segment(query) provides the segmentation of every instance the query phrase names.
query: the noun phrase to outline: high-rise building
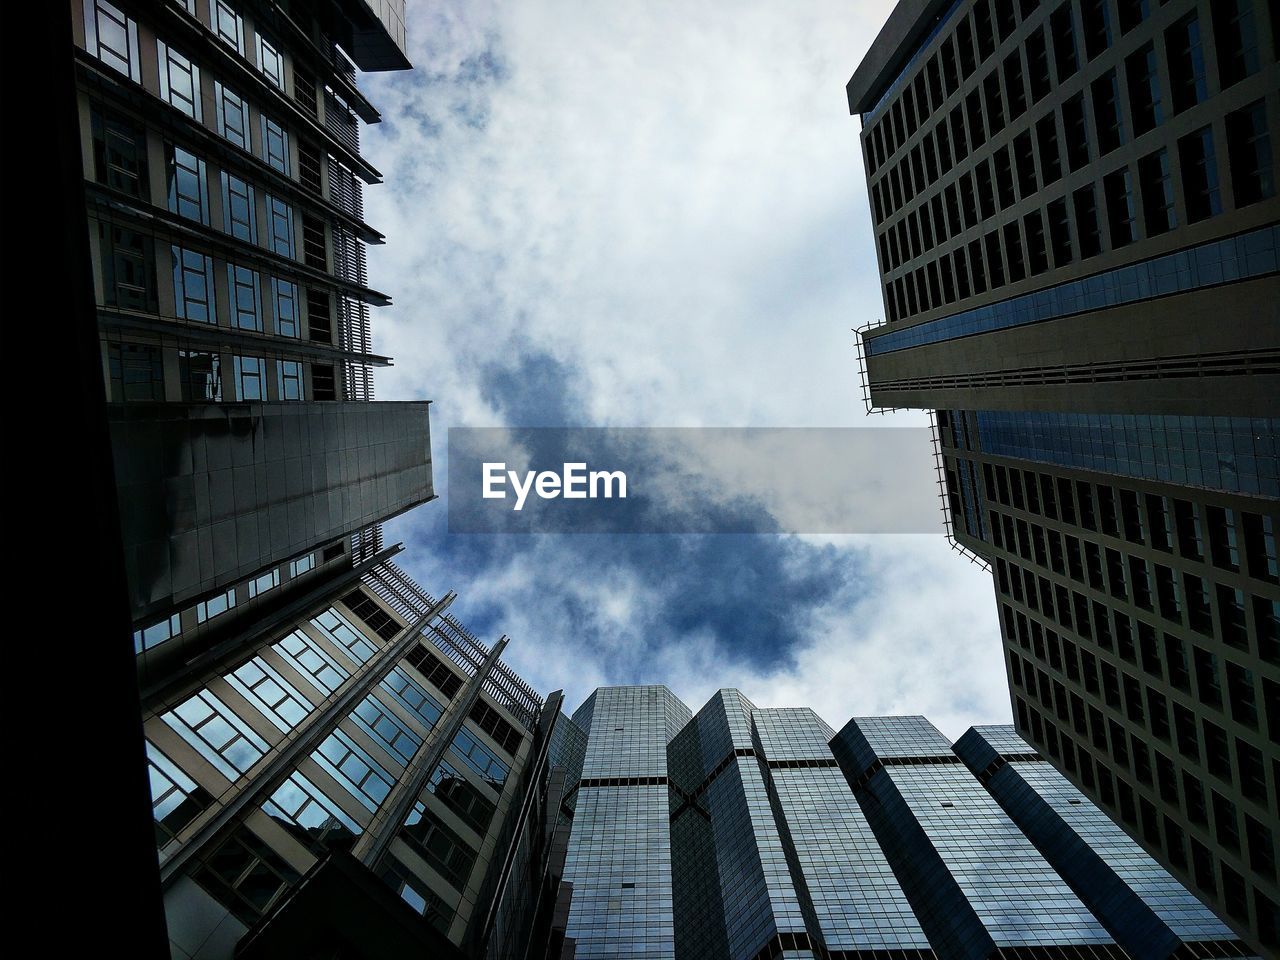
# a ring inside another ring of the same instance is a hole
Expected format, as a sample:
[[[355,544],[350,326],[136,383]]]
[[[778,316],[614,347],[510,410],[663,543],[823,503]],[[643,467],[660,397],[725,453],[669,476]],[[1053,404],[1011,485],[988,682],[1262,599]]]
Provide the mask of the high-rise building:
[[[365,245],[383,239],[364,219],[362,187],[381,176],[360,154],[359,127],[380,117],[355,83],[355,71],[406,68],[402,0],[278,4],[264,0],[71,0],[79,124],[94,287],[131,606],[141,648],[180,633],[188,640],[253,615],[259,586],[291,593],[297,578],[320,579],[333,567],[350,569],[354,553],[373,554],[376,524],[433,497],[427,403],[374,403],[372,369],[390,362],[373,352],[369,307],[391,302],[368,284]]]
[[[922,717],[854,718],[837,734],[810,709],[758,709],[737,690],[721,690],[695,715],[663,685],[600,688],[552,735],[552,761],[565,786],[560,812],[567,842],[549,950],[535,942],[527,956],[760,960],[772,957],[908,960],[915,958],[1199,958],[1248,956],[1247,946],[1008,727],[973,727],[954,747]]]
[[[859,331],[869,407],[935,410],[944,505],[953,542],[993,571],[1017,731],[1239,932],[1272,950],[1280,943],[1276,834],[1280,818],[1280,577],[1276,541],[1280,513],[1280,218],[1274,138],[1280,127],[1278,7],[1260,0],[902,0],[847,85],[850,111],[859,116],[885,317]]]
[[[314,596],[287,616],[259,623],[245,643],[200,659],[186,672],[143,692],[144,725],[169,941],[174,958],[276,958],[334,955],[367,958],[500,956],[531,929],[537,904],[536,868],[548,770],[548,740],[559,709],[559,693],[544,701],[499,659],[506,639],[488,649],[445,611],[454,596],[433,599],[390,561],[379,561],[355,580]]]

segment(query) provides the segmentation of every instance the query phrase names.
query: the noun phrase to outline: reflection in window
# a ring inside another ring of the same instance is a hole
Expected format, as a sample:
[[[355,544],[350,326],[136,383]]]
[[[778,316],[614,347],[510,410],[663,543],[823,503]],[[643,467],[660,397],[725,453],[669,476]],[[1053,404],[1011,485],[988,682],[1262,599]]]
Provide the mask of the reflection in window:
[[[476,853],[459,835],[446,826],[419,801],[412,808],[405,821],[402,837],[445,879],[458,890],[463,888],[474,864]]]
[[[450,747],[478,774],[497,789],[501,791],[509,772],[509,767],[464,727],[459,732]]]
[[[311,711],[312,705],[262,657],[257,656],[243,664],[224,679],[251,703],[260,710],[267,719],[282,732],[287,733],[294,729]]]
[[[235,589],[231,588],[224,593],[204,601],[200,601],[197,605],[197,623],[203,623],[220,615],[235,607],[236,603]]]
[[[379,875],[400,898],[441,933],[447,933],[454,911],[444,900],[393,856],[388,855],[385,859]]]
[[[292,579],[315,568],[315,554],[312,553],[297,559],[290,562],[290,575]]]
[[[146,198],[150,192],[147,176],[146,141],[145,130],[127,120],[103,113],[94,106],[91,113],[94,153],[95,177],[99,182],[134,197]]]
[[[182,399],[187,402],[222,402],[220,357],[217,353],[181,350],[178,354],[182,393]]]
[[[405,764],[409,762],[424,741],[374,695],[370,694],[356,707],[351,716],[359,727],[387,748],[391,754]]]
[[[263,152],[263,157],[270,166],[286,175],[290,174],[289,149],[289,139],[287,131],[279,124],[263,115],[261,119]]]
[[[109,67],[128,77],[135,82],[141,83],[139,46],[137,24],[115,5],[107,0],[89,0],[84,7],[86,46],[88,52]]]
[[[267,195],[266,200],[267,222],[270,248],[276,253],[291,258],[295,258],[295,245],[293,215],[291,207],[278,198]]]
[[[210,256],[172,244],[171,253],[176,317],[207,323],[217,323],[213,275],[213,262]]]
[[[203,690],[160,718],[230,781],[234,781],[262,758],[269,749],[268,743],[217,697],[207,690]]]
[[[283,401],[296,401],[302,399],[302,363],[297,361],[280,360],[276,362],[279,399]]]
[[[108,352],[108,361],[113,401],[155,401],[164,400],[163,368],[159,349],[152,346],[128,343],[111,343]]]
[[[236,355],[234,359],[234,373],[236,396],[237,401],[265,400],[265,360],[257,357]]]
[[[242,329],[262,332],[264,327],[260,306],[259,287],[259,278],[256,271],[234,264],[228,264],[229,291],[232,314],[232,326]]]
[[[335,729],[311,755],[312,759],[341,785],[349,791],[355,799],[373,813],[391,790],[393,779],[388,771],[380,764],[343,729]]]
[[[252,243],[257,241],[255,204],[253,187],[245,181],[224,171],[221,175],[224,215],[224,230],[238,239]]]
[[[194,880],[249,927],[275,906],[287,890],[301,878],[299,873],[246,826],[242,824],[214,851],[199,866],[192,875]]]
[[[146,747],[157,846],[162,847],[175,837],[211,804],[213,797],[148,740]]]
[[[248,594],[250,598],[254,598],[279,586],[280,582],[280,573],[278,567],[248,582]]]
[[[420,685],[399,667],[394,667],[381,683],[382,688],[390,693],[404,706],[418,717],[428,731],[432,730],[443,713],[444,707]]]
[[[246,150],[250,149],[249,127],[249,111],[247,103],[238,95],[224,86],[221,82],[215,82],[216,121],[218,133],[230,142]]]
[[[312,624],[339,647],[348,653],[356,664],[362,664],[368,661],[376,651],[376,647],[334,608],[330,608],[311,620]],[[314,553],[310,558],[314,561]]]
[[[279,278],[272,278],[272,291],[275,310],[276,332],[281,336],[296,338],[300,336],[299,323],[298,289],[296,284]]]
[[[209,202],[205,161],[189,151],[177,146],[170,146],[167,159],[167,182],[169,210],[183,217],[208,225],[210,221]]]
[[[214,0],[212,14],[215,29],[218,37],[242,55],[245,53],[243,19],[225,0]]]
[[[270,648],[296,670],[323,696],[327,696],[336,690],[351,675],[313,640],[300,631],[296,630]]]
[[[141,630],[133,631],[135,653],[139,653],[152,648],[180,634],[181,628],[179,614],[174,614],[169,617]]]
[[[159,65],[160,94],[161,98],[198,123],[203,121],[199,69],[189,58],[167,46],[163,41],[156,41]]]
[[[435,795],[440,802],[455,813],[481,836],[485,835],[497,806],[447,761],[441,761],[428,782],[426,790]]]
[[[296,770],[271,796],[263,805],[262,809],[309,849],[317,853],[325,851],[348,851],[364,829],[333,800],[327,796],[314,784]]]
[[[257,66],[259,70],[274,86],[283,91],[285,87],[284,76],[284,59],[273,43],[259,33],[256,37]]]

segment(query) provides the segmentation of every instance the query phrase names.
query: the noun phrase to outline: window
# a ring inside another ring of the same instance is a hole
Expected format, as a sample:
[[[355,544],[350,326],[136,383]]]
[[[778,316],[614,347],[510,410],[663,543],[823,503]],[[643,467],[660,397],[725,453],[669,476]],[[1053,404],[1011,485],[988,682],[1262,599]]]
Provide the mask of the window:
[[[295,259],[295,245],[293,215],[291,207],[278,198],[268,195],[266,199],[266,206],[269,244],[272,250],[278,254]]]
[[[168,207],[171,212],[206,225],[210,224],[210,210],[205,160],[180,147],[169,145],[166,175],[168,194]]]
[[[1113,70],[1093,82],[1091,90],[1100,156],[1104,155],[1119,147],[1125,140],[1124,125],[1120,105],[1117,73]]]
[[[280,574],[277,568],[249,581],[248,587],[248,595],[252,599],[279,586],[280,582]]]
[[[1154,236],[1168,231],[1178,224],[1174,204],[1173,186],[1167,150],[1163,148],[1140,159],[1139,164],[1139,174],[1142,191],[1147,236]]]
[[[157,846],[162,847],[175,837],[212,803],[213,797],[152,744],[148,741],[145,746],[148,759],[148,769],[155,824]]]
[[[160,718],[221,773],[233,782],[254,766],[269,750],[268,743],[218,698],[207,690],[202,690]]]
[[[133,631],[135,653],[140,653],[181,634],[180,615],[174,614],[169,617],[141,630]]]
[[[405,661],[415,668],[448,699],[452,700],[463,686],[463,680],[425,646],[420,644],[406,655]]]
[[[1215,155],[1212,128],[1207,126],[1178,140],[1184,198],[1188,222],[1193,223],[1221,213],[1221,208],[1217,163]]]
[[[315,555],[312,553],[294,560],[290,562],[290,577],[295,578],[315,568]]]
[[[1156,55],[1153,44],[1149,43],[1125,59],[1125,68],[1135,137],[1154,128],[1162,122],[1161,96]]]
[[[261,712],[281,733],[288,733],[311,712],[313,706],[260,655],[243,664],[225,677],[226,681]]]
[[[289,137],[287,131],[279,124],[263,115],[261,119],[263,152],[265,160],[270,166],[286,175],[290,175]]]
[[[1089,137],[1086,124],[1084,96],[1081,92],[1063,103],[1062,109],[1068,167],[1073,171],[1078,170],[1089,162]]]
[[[295,401],[303,399],[302,376],[302,363],[298,361],[278,360],[276,364],[277,370],[278,392],[280,401]]]
[[[296,630],[272,646],[272,650],[295,669],[323,696],[327,696],[336,690],[350,676],[349,672],[321,648],[317,643],[300,631]]]
[[[243,56],[245,52],[244,38],[243,19],[225,0],[214,0],[211,11],[214,28],[219,38],[225,42]]]
[[[1053,39],[1053,43],[1058,83],[1062,82],[1075,73],[1079,67],[1079,60],[1076,46],[1071,5],[1069,1],[1060,6],[1052,13],[1050,21],[1050,33]]]
[[[213,275],[213,262],[210,256],[172,244],[171,251],[176,316],[183,319],[216,324],[217,320]]]
[[[1094,187],[1090,185],[1077,190],[1073,195],[1073,201],[1076,217],[1079,253],[1082,260],[1101,253],[1101,236]]]
[[[1215,38],[1217,46],[1219,74],[1222,88],[1226,88],[1257,72],[1260,67],[1258,34],[1252,0],[1216,0],[1212,5]]]
[[[359,727],[389,750],[390,754],[407,765],[424,741],[405,724],[383,703],[371,694],[356,707],[351,716]]]
[[[335,608],[331,607],[311,620],[311,624],[319,630],[335,644],[349,655],[355,663],[362,664],[368,661],[376,651],[376,647],[365,637],[343,616]]]
[[[179,350],[178,354],[181,383],[182,399],[187,402],[222,402],[220,358],[217,353]]]
[[[254,188],[245,181],[224,171],[221,176],[224,216],[224,230],[238,239],[251,243],[257,243],[256,218]]]
[[[459,731],[450,747],[478,774],[500,792],[509,773],[509,767],[464,727]]]
[[[407,816],[402,833],[404,838],[442,877],[459,890],[463,888],[474,864],[476,854],[465,841],[428,811],[422,802],[418,801]]]
[[[217,132],[230,142],[245,150],[250,150],[249,123],[249,111],[247,103],[238,95],[219,82],[215,82],[214,90],[215,94]]]
[[[1106,200],[1111,248],[1118,248],[1133,242],[1136,238],[1134,200],[1130,170],[1126,167],[1107,175],[1104,179],[1104,191]]]
[[[232,326],[236,328],[262,332],[263,324],[259,293],[259,278],[257,272],[235,264],[228,264],[228,280],[232,317]]]
[[[385,859],[379,875],[400,898],[434,927],[442,933],[447,933],[454,912],[441,897],[426,886],[423,881],[408,870],[393,856],[388,855]]]
[[[1109,0],[1083,0],[1081,9],[1084,40],[1087,58],[1091,60],[1103,53],[1112,43],[1112,34],[1108,6]]]
[[[265,400],[265,360],[257,357],[236,355],[233,359],[236,400],[240,402]]]
[[[1242,109],[1228,114],[1226,118],[1227,139],[1236,207],[1245,206],[1273,196],[1275,192],[1272,150],[1267,126],[1264,102],[1260,100]]]
[[[1205,100],[1208,94],[1204,61],[1197,15],[1193,12],[1165,31],[1166,52],[1170,74],[1174,112],[1180,112]]]
[[[301,878],[299,873],[246,826],[241,825],[192,873],[195,881],[248,926],[252,926],[258,918],[272,909],[287,890]]]
[[[104,114],[94,106],[91,116],[94,150],[95,176],[98,182],[137,198],[146,198],[149,194],[147,170],[145,131],[126,120]]]
[[[313,760],[371,812],[375,812],[391,790],[393,779],[388,771],[383,767],[343,729],[335,729],[310,756]]]
[[[333,851],[349,851],[355,840],[364,830],[339,805],[299,772],[295,771],[271,796],[262,806],[263,810],[314,852]]]
[[[198,123],[203,121],[199,68],[190,59],[169,47],[162,41],[157,41],[157,47],[161,98]]]
[[[128,343],[110,343],[108,353],[112,400],[118,401],[156,401],[164,399],[163,368],[159,349],[152,346]]]
[[[468,781],[463,774],[447,761],[442,761],[432,774],[425,789],[444,805],[455,813],[482,837],[486,834],[497,806],[478,788]]]
[[[381,683],[382,688],[390,693],[404,706],[416,715],[428,731],[434,728],[445,708],[419,684],[399,667],[394,667]]]
[[[285,90],[284,67],[284,59],[273,43],[259,33],[256,37],[256,55],[258,69],[268,80],[281,91]]]
[[[197,623],[201,624],[222,614],[235,607],[236,603],[235,589],[231,588],[222,594],[200,602],[196,605],[197,613]]]
[[[88,52],[109,67],[128,77],[136,83],[141,83],[140,58],[137,24],[115,5],[105,0],[88,0],[84,6],[86,45]]]

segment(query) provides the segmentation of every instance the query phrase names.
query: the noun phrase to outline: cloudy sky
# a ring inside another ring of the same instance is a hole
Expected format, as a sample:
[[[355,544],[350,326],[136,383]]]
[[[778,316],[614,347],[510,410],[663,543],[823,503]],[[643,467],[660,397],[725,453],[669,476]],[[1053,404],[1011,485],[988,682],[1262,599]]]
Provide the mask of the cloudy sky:
[[[389,240],[371,251],[371,284],[394,295],[395,306],[375,312],[376,350],[397,358],[378,378],[379,399],[431,398],[437,484],[444,497],[446,430],[451,426],[874,427],[923,425],[921,413],[865,416],[850,329],[882,316],[856,121],[848,116],[843,86],[891,7],[885,0],[571,3],[554,0],[409,0],[411,73],[365,77],[362,84],[385,118],[366,133],[365,151],[388,182],[367,192],[367,217]],[[453,610],[485,641],[509,634],[508,661],[539,689],[564,688],[572,709],[600,683],[665,682],[696,709],[720,686],[737,686],[761,706],[811,705],[837,728],[851,715],[922,712],[953,737],[972,723],[1006,721],[1009,715],[991,581],[936,536],[448,535],[444,502],[435,502],[388,526],[388,538],[407,542],[402,564],[432,592],[458,591]],[[847,495],[859,497],[860,473],[852,470]]]

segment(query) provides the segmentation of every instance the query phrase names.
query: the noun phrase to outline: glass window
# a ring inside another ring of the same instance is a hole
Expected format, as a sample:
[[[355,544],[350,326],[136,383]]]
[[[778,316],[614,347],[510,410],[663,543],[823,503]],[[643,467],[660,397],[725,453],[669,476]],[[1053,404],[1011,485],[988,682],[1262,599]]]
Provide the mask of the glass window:
[[[295,669],[324,696],[331,694],[350,676],[349,672],[321,648],[317,643],[300,631],[296,630],[272,646],[272,650]]]
[[[220,615],[235,607],[236,603],[235,589],[232,588],[222,594],[204,601],[200,601],[196,606],[198,623],[203,623]]]
[[[189,151],[171,144],[168,151],[166,177],[167,181],[169,210],[183,217],[208,225],[211,221],[205,161]]]
[[[509,767],[464,727],[459,732],[450,747],[478,774],[500,792],[509,773]]]
[[[236,401],[265,400],[265,360],[261,358],[236,355],[234,359],[234,370],[236,394]]]
[[[157,41],[161,98],[198,123],[202,121],[202,104],[200,86],[200,74],[198,66],[187,57],[169,47],[162,41]]]
[[[278,254],[291,258],[295,258],[295,245],[293,215],[291,207],[278,198],[268,195],[266,201],[269,242],[271,249]]]
[[[243,19],[225,0],[214,0],[211,11],[217,36],[242,55],[245,53]]]
[[[233,327],[260,332],[264,330],[259,294],[259,278],[256,271],[234,264],[228,264],[228,278]]]
[[[280,582],[280,574],[279,569],[275,569],[250,581],[248,587],[248,593],[250,598],[254,598],[279,586]]]
[[[181,634],[180,614],[174,614],[169,617],[141,630],[133,631],[135,653],[140,653]]]
[[[95,106],[90,112],[94,147],[95,176],[98,182],[134,197],[146,198],[150,195],[147,173],[146,136],[144,129],[128,120],[105,114]]]
[[[232,687],[263,713],[266,718],[283,733],[289,733],[313,710],[312,705],[261,656],[257,656],[243,664],[224,678]]]
[[[433,773],[426,787],[439,801],[454,812],[481,836],[485,835],[497,806],[451,764],[443,760]]]
[[[1252,0],[1216,0],[1211,6],[1214,23],[1214,33],[1218,54],[1218,63],[1221,85],[1224,89],[1257,72],[1260,66],[1258,30]]]
[[[1167,149],[1161,149],[1140,159],[1139,164],[1139,174],[1143,198],[1145,223],[1148,236],[1154,236],[1168,231],[1177,225],[1172,177]]]
[[[381,683],[382,688],[390,693],[404,706],[416,715],[428,731],[434,728],[445,708],[419,684],[399,667],[394,667]]]
[[[232,143],[246,150],[250,150],[249,125],[249,109],[245,100],[219,82],[215,82],[215,97],[217,130],[219,134]]]
[[[355,709],[351,715],[357,725],[374,739],[387,747],[391,755],[407,765],[424,741],[374,695],[370,694]]]
[[[452,830],[446,826],[419,801],[413,807],[406,819],[402,836],[438,872],[451,884],[461,891],[474,864],[476,854],[466,842]]]
[[[115,5],[107,0],[88,0],[84,6],[87,51],[109,67],[128,77],[134,82],[141,83],[140,58],[137,24]]]
[[[198,884],[228,908],[245,926],[251,926],[265,913],[269,912],[301,877],[289,864],[247,827],[242,824],[195,869],[192,875]]]
[[[233,781],[254,766],[269,750],[268,743],[216,696],[207,690],[202,690],[160,718],[228,779]]]
[[[1215,154],[1212,128],[1207,126],[1178,140],[1184,198],[1188,222],[1193,223],[1221,213],[1221,206],[1217,162]]]
[[[1165,31],[1166,53],[1169,67],[1174,111],[1180,112],[1205,100],[1208,95],[1205,67],[1198,18],[1193,12]]]
[[[300,334],[298,298],[298,288],[296,284],[279,278],[272,278],[272,290],[277,334],[285,337],[298,338]]]
[[[264,158],[270,166],[286,175],[290,175],[289,137],[288,132],[279,124],[264,115],[261,118],[263,151]]]
[[[355,663],[362,664],[368,661],[376,651],[375,645],[357,630],[351,623],[334,608],[330,608],[311,620],[311,624],[349,655]]]
[[[212,257],[172,244],[171,251],[176,315],[180,318],[208,323],[217,323]]]
[[[315,568],[315,554],[312,553],[297,559],[290,562],[290,576],[294,578]]]
[[[298,361],[280,360],[276,361],[279,399],[283,401],[295,401],[303,399],[302,378],[302,363]]]
[[[374,813],[390,791],[393,779],[388,771],[379,763],[345,731],[339,728],[334,730],[311,755],[312,759],[369,810]]]
[[[283,91],[285,87],[284,72],[284,59],[273,43],[259,33],[256,37],[257,66],[259,70],[274,86]]]
[[[182,393],[182,400],[189,402],[222,402],[220,357],[218,353],[180,350],[178,354]]]
[[[295,771],[272,795],[261,808],[306,846],[316,852],[327,850],[348,851],[363,829],[359,824],[343,811],[339,805],[299,772]]]
[[[155,823],[157,845],[162,847],[193,821],[213,801],[213,797],[151,743],[146,742],[149,777]]]
[[[224,171],[221,175],[224,213],[224,230],[238,239],[252,243],[257,243],[256,218],[254,188],[245,181]]]
[[[1261,201],[1275,195],[1275,185],[1272,150],[1267,125],[1265,103],[1261,100],[1227,115],[1226,126],[1228,149],[1236,206],[1243,206]]]
[[[113,401],[148,401],[164,399],[163,368],[159,349],[152,346],[128,343],[110,343],[108,353],[108,361]]]

